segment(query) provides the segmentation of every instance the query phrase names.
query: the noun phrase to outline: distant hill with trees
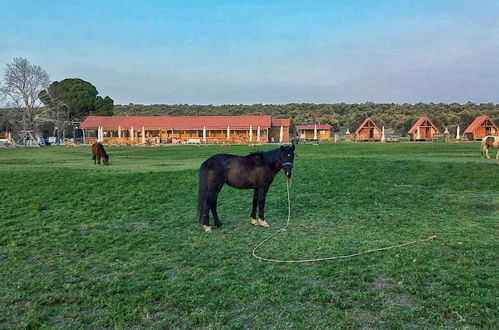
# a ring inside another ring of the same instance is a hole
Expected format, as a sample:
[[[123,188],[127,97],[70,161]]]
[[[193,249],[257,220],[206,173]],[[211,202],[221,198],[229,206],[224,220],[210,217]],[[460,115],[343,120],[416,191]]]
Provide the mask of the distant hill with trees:
[[[380,125],[393,130],[395,134],[405,135],[410,128],[420,116],[427,115],[443,131],[447,126],[453,134],[457,125],[461,126],[461,132],[467,127],[476,116],[486,114],[496,122],[499,120],[499,105],[491,103],[476,104],[469,102],[465,104],[453,103],[425,103],[407,104],[377,103],[367,102],[369,103],[349,104],[344,103],[328,104],[298,103],[281,104],[227,105],[164,105],[160,104],[154,105],[144,105],[134,104],[114,106],[114,115],[128,116],[135,115],[151,116],[155,115],[176,116],[204,115],[208,116],[219,115],[261,115],[268,114],[276,118],[291,118],[293,129],[296,124],[331,124],[334,131],[339,131],[340,127],[352,131],[356,129],[366,117],[371,116]]]

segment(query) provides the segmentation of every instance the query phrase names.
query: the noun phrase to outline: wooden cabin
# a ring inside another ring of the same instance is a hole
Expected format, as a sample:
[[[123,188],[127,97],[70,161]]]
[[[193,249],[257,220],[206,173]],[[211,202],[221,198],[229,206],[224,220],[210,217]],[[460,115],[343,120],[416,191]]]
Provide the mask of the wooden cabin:
[[[281,143],[289,143],[290,119],[273,119],[269,114],[260,116],[88,116],[81,125],[84,132],[85,143],[91,144],[96,141],[111,144],[140,144],[144,145],[165,144],[226,144],[230,143],[239,144],[264,143],[270,142],[271,134],[276,134],[277,143],[282,135]]]
[[[484,137],[490,135],[494,136],[499,135],[499,130],[495,123],[486,115],[482,115],[475,118],[475,119],[468,127],[464,132],[465,139],[469,141],[480,140]]]
[[[311,140],[326,141],[331,138],[331,126],[327,124],[307,124],[305,125],[296,125],[295,130],[296,128],[297,136],[300,140]]]
[[[289,135],[289,128],[291,123],[291,119],[276,119],[272,118],[270,130],[269,128],[269,138],[270,142],[281,143],[288,143],[290,140]]]
[[[371,117],[367,117],[364,121],[357,129],[354,134],[355,136],[355,140],[358,141],[380,141],[382,136],[382,131],[380,128],[374,121]]]
[[[408,132],[410,142],[411,141],[432,141],[438,139],[438,134],[440,133],[438,129],[431,121],[428,117],[422,115],[411,128]]]

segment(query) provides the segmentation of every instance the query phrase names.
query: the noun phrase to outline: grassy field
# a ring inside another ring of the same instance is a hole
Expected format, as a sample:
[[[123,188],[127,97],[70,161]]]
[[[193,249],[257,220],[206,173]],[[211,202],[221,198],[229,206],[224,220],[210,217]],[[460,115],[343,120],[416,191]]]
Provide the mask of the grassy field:
[[[291,193],[292,215],[290,229],[259,249],[264,257],[297,259],[334,256],[426,238],[435,233],[437,240],[343,260],[302,264],[277,264],[258,261],[250,256],[253,247],[275,230],[285,225],[287,214],[285,176],[280,172],[269,192],[266,211],[270,229],[252,227],[249,223],[252,191],[225,187],[220,194],[218,210],[225,227],[205,235],[196,220],[197,168],[211,154],[222,152],[245,154],[258,148],[245,146],[213,147],[186,146],[156,148],[108,147],[111,167],[93,166],[89,147],[49,147],[38,149],[0,149],[0,328],[76,327],[203,328],[306,328],[350,327],[423,328],[498,328],[498,269],[499,167],[495,160],[480,160],[478,143],[388,144],[345,143],[332,145],[298,145]]]

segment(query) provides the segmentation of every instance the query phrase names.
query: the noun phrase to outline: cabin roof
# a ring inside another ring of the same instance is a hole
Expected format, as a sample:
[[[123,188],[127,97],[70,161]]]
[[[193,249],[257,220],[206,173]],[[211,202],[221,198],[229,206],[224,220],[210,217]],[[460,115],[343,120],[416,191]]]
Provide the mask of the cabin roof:
[[[330,130],[331,128],[332,127],[328,124],[305,124],[303,125],[297,125],[294,127],[298,130],[314,130],[316,125],[317,129],[318,130]]]
[[[363,122],[357,129],[355,132],[355,134],[358,134],[361,129],[365,128],[368,122],[371,122],[377,130],[381,131],[381,129],[379,127],[371,117],[367,117]]]
[[[290,119],[276,119],[272,118],[271,123],[272,126],[277,126],[290,127],[291,121]]]
[[[290,119],[274,119],[269,115],[263,115],[259,116],[88,116],[81,125],[82,128],[91,129],[96,129],[99,127],[106,129],[117,129],[121,126],[122,130],[130,127],[139,128],[144,127],[147,129],[164,129],[199,130],[204,128],[214,130],[218,130],[227,129],[228,125],[232,129],[248,129],[250,125],[256,129],[259,125],[261,129],[267,129],[271,127],[273,123],[278,123],[283,126],[290,127],[285,123],[290,123]]]
[[[492,125],[496,130],[498,129],[494,122],[486,115],[483,115],[476,117],[473,121],[464,132],[465,133],[472,133],[478,128],[487,120],[489,120]]]
[[[413,134],[416,132],[417,128],[421,126],[424,123],[422,122],[428,121],[431,126],[437,131],[438,134],[439,130],[432,122],[428,117],[424,116],[421,116],[417,121],[411,128],[408,132],[409,134]]]

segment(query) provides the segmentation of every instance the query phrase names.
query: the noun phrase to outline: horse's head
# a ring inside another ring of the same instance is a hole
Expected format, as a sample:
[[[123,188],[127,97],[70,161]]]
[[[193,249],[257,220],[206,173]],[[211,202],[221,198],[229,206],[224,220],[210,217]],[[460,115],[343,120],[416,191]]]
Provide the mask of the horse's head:
[[[294,159],[295,153],[294,155],[295,146],[293,143],[292,146],[281,146],[280,149],[280,160],[285,173],[286,179],[291,179]]]
[[[110,165],[109,164],[109,156],[104,156],[103,159],[103,164],[106,166]]]

